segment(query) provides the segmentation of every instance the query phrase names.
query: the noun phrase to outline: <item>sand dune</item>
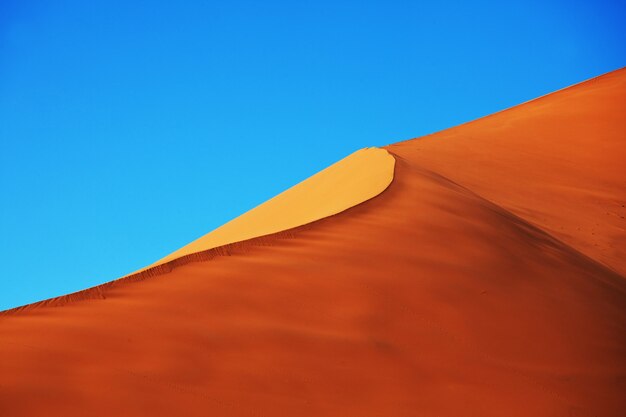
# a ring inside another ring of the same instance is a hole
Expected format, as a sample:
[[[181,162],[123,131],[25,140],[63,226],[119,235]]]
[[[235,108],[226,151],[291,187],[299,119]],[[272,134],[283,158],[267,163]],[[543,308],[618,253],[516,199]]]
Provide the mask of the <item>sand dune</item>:
[[[199,415],[240,416],[623,416],[626,407],[626,285],[624,257],[625,150],[626,70],[620,70],[497,114],[433,135],[386,147],[393,160],[390,171],[386,152],[374,151],[383,168],[367,181],[379,184],[358,198],[349,198],[340,210],[318,211],[314,222],[301,220],[325,201],[324,190],[310,190],[322,199],[298,206],[300,224],[266,235],[261,228],[247,240],[216,247],[202,244],[139,274],[88,291],[9,311],[0,316],[0,415],[19,416]],[[338,189],[359,179],[330,176],[325,183]],[[392,172],[392,183],[379,180]]]

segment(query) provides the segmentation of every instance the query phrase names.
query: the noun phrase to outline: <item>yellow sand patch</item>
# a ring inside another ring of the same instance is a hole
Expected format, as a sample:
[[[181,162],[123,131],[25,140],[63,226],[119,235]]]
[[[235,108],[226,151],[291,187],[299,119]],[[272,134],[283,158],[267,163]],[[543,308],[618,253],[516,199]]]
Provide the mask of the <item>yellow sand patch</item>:
[[[251,210],[163,258],[150,266],[155,266],[183,256],[228,244],[278,232],[300,226],[336,214],[376,196],[386,189],[393,179],[395,160],[386,150],[378,148],[365,148],[354,153]]]

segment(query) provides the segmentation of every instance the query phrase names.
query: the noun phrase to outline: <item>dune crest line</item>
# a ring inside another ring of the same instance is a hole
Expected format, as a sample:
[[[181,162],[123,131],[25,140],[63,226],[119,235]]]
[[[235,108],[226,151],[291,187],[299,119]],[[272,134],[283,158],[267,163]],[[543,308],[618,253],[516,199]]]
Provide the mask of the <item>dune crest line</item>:
[[[272,198],[152,264],[148,268],[163,264],[180,257],[229,244],[294,228],[338,213],[372,198],[384,191],[393,180],[395,160],[384,148],[369,147],[357,151]]]

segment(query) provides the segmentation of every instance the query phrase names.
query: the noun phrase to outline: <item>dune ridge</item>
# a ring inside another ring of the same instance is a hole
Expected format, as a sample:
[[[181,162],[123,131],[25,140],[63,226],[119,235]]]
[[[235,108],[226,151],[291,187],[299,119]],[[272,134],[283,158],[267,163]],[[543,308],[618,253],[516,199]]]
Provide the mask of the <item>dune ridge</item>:
[[[373,147],[359,150],[282,193],[185,246],[151,265],[155,266],[182,256],[232,243],[287,230],[336,214],[372,198],[384,191],[393,180],[394,160],[386,150]]]

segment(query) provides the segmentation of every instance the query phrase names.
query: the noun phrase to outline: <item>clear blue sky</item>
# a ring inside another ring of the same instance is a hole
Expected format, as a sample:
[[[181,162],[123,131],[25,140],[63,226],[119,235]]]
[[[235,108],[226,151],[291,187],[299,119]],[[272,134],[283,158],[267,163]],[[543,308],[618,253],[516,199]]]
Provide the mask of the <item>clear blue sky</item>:
[[[430,1],[230,1],[1,0],[0,11],[0,310],[106,282],[146,265],[247,210],[359,148],[383,145],[444,129],[626,65],[626,32],[620,26],[626,19],[623,2],[590,1]]]

